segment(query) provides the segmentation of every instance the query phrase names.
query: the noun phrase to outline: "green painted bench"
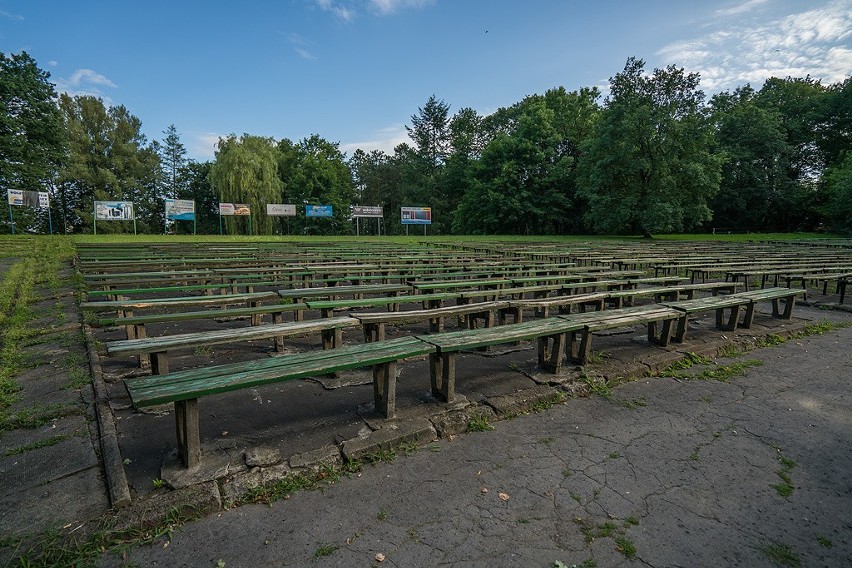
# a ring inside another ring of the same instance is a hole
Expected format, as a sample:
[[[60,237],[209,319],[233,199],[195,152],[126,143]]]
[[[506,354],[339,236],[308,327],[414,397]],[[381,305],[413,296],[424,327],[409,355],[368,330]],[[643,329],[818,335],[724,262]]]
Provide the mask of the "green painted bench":
[[[326,375],[352,369],[373,367],[374,398],[376,411],[388,419],[395,415],[396,366],[401,359],[433,353],[435,347],[414,337],[407,337],[344,347],[332,350],[291,354],[264,360],[225,364],[161,375],[125,380],[133,406],[137,409],[160,404],[174,403],[176,430],[179,454],[185,466],[194,467],[200,463],[201,453],[198,401],[201,397],[290,380]]]
[[[475,328],[477,319],[485,319],[485,327],[491,327],[495,324],[497,311],[508,307],[509,302],[481,302],[479,303],[467,304],[437,308],[395,312],[369,313],[352,312],[348,315],[359,320],[363,328],[365,341],[381,341],[385,339],[386,325],[401,325],[429,321],[431,333],[443,333],[445,319],[449,317],[464,317],[466,328]]]
[[[566,332],[583,325],[560,318],[547,318],[509,325],[465,330],[422,336],[417,336],[422,340],[435,346],[436,350],[430,354],[430,374],[432,393],[435,397],[446,402],[452,402],[455,398],[456,368],[456,355],[461,351],[477,349],[494,345],[515,343],[527,340],[538,340],[538,362],[540,367],[557,374],[561,369],[565,355],[564,341]]]
[[[647,338],[649,343],[665,347],[671,342],[674,324],[682,315],[681,311],[661,305],[656,304],[593,312],[558,316],[581,326],[576,329],[569,330],[568,337],[569,359],[580,365],[586,365],[591,354],[593,333],[600,331],[643,324],[647,326]]]
[[[635,297],[648,296],[653,296],[655,302],[659,303],[663,301],[676,301],[681,299],[690,300],[695,299],[696,292],[709,292],[714,296],[720,293],[734,293],[741,284],[737,282],[713,282],[707,283],[689,284],[640,288],[612,292],[608,295],[607,304],[620,308],[626,304],[630,305]]]
[[[150,355],[151,374],[165,374],[169,372],[168,351],[201,347],[237,341],[248,341],[261,339],[274,338],[276,351],[283,351],[285,337],[321,332],[323,348],[328,349],[341,346],[342,342],[340,334],[343,328],[358,326],[358,319],[343,316],[306,321],[190,333],[122,340],[107,342],[105,346],[109,356],[137,355]]]

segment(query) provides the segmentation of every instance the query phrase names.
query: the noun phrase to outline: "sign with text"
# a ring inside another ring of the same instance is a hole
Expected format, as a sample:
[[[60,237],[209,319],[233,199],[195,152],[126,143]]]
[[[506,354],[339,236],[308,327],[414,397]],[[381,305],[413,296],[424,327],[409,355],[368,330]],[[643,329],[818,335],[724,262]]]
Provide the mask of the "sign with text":
[[[333,217],[333,207],[330,205],[305,205],[306,217]]]
[[[266,204],[266,212],[267,216],[288,216],[296,216],[296,206],[292,204]]]
[[[251,213],[249,204],[219,203],[219,214],[222,216],[250,216]]]
[[[361,218],[383,218],[383,206],[352,206],[352,217]]]
[[[165,217],[169,220],[195,220],[195,204],[193,200],[165,199]]]
[[[401,224],[406,225],[426,225],[431,224],[431,207],[401,207]]]
[[[133,202],[125,201],[95,201],[95,220],[121,220],[119,221],[135,220]]]
[[[21,206],[28,206],[34,208],[45,208],[49,207],[49,194],[46,192],[7,189],[8,205]]]

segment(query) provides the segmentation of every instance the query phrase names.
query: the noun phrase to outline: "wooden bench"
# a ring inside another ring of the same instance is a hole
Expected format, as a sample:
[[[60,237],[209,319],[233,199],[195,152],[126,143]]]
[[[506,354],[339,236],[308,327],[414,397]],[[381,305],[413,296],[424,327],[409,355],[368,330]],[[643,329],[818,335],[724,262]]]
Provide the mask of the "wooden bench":
[[[446,402],[452,402],[455,398],[456,366],[456,354],[461,351],[534,339],[538,341],[538,362],[541,367],[556,374],[560,371],[565,355],[564,341],[566,332],[583,325],[560,318],[548,318],[516,324],[443,333],[417,337],[437,348],[430,355],[430,374],[432,393],[435,397]]]
[[[94,323],[98,326],[124,326],[126,331],[126,338],[131,339],[147,337],[146,324],[189,321],[203,319],[252,317],[252,325],[259,325],[263,316],[270,313],[272,317],[272,323],[279,324],[284,322],[283,318],[285,312],[295,312],[294,321],[302,321],[301,313],[307,308],[307,304],[299,303],[290,304],[273,304],[243,308],[229,308],[184,312],[173,312],[165,313],[98,318]]]
[[[224,294],[213,296],[192,296],[165,298],[155,298],[132,300],[126,299],[86,302],[81,302],[79,307],[83,310],[94,311],[114,311],[125,312],[125,315],[132,315],[132,311],[136,309],[163,308],[194,306],[220,306],[246,302],[250,307],[258,305],[261,301],[278,300],[279,296],[277,292],[253,292],[255,293],[231,294]]]
[[[313,298],[327,298],[331,301],[336,301],[343,296],[350,296],[356,300],[362,299],[366,296],[383,294],[388,298],[399,296],[400,292],[412,290],[410,286],[402,284],[381,284],[377,285],[351,285],[282,289],[277,292],[282,299],[290,299],[296,302],[301,303]]]
[[[274,338],[276,351],[283,351],[283,338],[298,335],[320,332],[322,336],[323,348],[328,349],[341,346],[342,342],[341,332],[343,328],[360,325],[357,319],[343,316],[309,321],[283,323],[255,327],[228,329],[153,337],[112,341],[106,343],[107,354],[113,356],[146,354],[150,356],[151,374],[165,374],[169,372],[168,351],[208,346],[236,341],[246,341],[270,338]]]
[[[509,300],[509,306],[502,311],[514,313],[515,320],[519,322],[523,320],[523,310],[534,309],[536,318],[545,318],[549,316],[549,311],[554,308],[558,309],[561,313],[569,313],[572,306],[577,305],[581,311],[585,311],[588,306],[598,310],[604,309],[604,301],[609,296],[609,292],[591,292],[591,293],[567,295],[552,297],[533,299]]]
[[[420,303],[426,308],[437,308],[442,307],[444,302],[450,300],[456,300],[460,297],[458,293],[437,293],[435,294],[417,294],[388,297],[327,301],[311,301],[305,302],[309,309],[320,310],[322,317],[332,317],[335,311],[358,308],[372,308],[386,306],[389,311],[399,311],[401,303]]]
[[[180,456],[185,466],[193,467],[199,464],[201,456],[198,399],[205,396],[291,380],[324,375],[358,368],[373,367],[374,398],[376,411],[388,419],[395,415],[396,367],[398,360],[433,353],[435,347],[414,337],[405,337],[385,341],[342,347],[332,350],[300,353],[262,360],[218,365],[168,374],[125,380],[126,385],[133,405],[136,409],[159,404],[174,403],[177,441]]]
[[[735,331],[739,326],[747,329],[751,327],[754,319],[756,302],[766,300],[773,301],[773,317],[791,318],[796,296],[804,293],[804,290],[792,289],[780,287],[773,287],[726,295],[676,302],[666,302],[662,304],[684,312],[679,320],[674,339],[679,342],[684,341],[687,331],[689,317],[693,314],[708,311],[716,311],[716,328],[726,331]],[[782,300],[786,302],[784,313],[779,310],[779,304]],[[744,307],[745,311],[743,320],[740,324],[740,315]],[[725,317],[725,310],[729,310],[729,315]]]
[[[353,312],[348,315],[359,320],[363,328],[365,341],[381,341],[385,339],[386,325],[399,325],[429,321],[431,333],[443,333],[445,319],[449,317],[464,317],[466,328],[475,328],[477,318],[485,319],[485,327],[491,327],[495,324],[497,311],[508,307],[509,302],[483,302],[470,304],[400,312],[366,313]]]
[[[569,358],[578,364],[585,365],[590,357],[593,333],[600,331],[643,324],[647,326],[647,337],[649,343],[667,347],[671,339],[674,324],[681,316],[683,312],[661,305],[649,305],[586,313],[557,316],[582,326],[568,331]]]
[[[626,303],[631,306],[635,297],[646,296],[653,296],[656,303],[664,301],[675,301],[680,299],[693,300],[697,292],[709,292],[714,296],[720,293],[734,293],[741,283],[736,282],[712,282],[707,283],[675,285],[644,288],[635,288],[627,290],[610,292],[607,298],[607,304],[620,308]]]

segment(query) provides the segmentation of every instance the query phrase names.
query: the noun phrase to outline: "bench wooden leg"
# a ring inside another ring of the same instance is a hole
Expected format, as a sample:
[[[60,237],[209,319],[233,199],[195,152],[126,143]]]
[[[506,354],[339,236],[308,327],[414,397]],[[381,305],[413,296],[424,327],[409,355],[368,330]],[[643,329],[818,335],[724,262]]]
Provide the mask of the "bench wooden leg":
[[[724,314],[725,308],[720,308],[716,310],[716,325],[718,329],[725,331],[735,331],[738,323],[740,310],[740,306],[732,306],[730,309],[730,315],[727,320],[727,322],[725,322]]]
[[[582,331],[582,337],[577,355],[577,360],[580,365],[584,365],[586,364],[591,353],[592,338],[593,334],[587,325]]]
[[[688,314],[684,313],[681,317],[678,318],[676,328],[674,334],[674,341],[680,343],[684,342],[686,335],[688,327]]]
[[[562,365],[565,358],[565,352],[566,334],[561,333],[552,336],[540,337],[538,340],[538,357],[539,367],[544,369],[557,375],[561,370]]]
[[[140,369],[146,370],[151,368],[151,358],[149,354],[145,353],[142,353],[137,356],[137,362]],[[147,337],[145,324],[137,324],[132,326],[126,326],[129,327],[133,327],[133,337],[140,339]],[[129,330],[127,334],[131,334]]]
[[[751,302],[746,306],[745,311],[742,322],[739,326],[745,329],[749,329],[752,327],[754,319],[756,312],[756,302]]]
[[[439,354],[437,353],[430,354],[430,376],[432,385],[432,395],[440,400],[450,403],[454,401],[456,354],[455,352]]]
[[[374,401],[376,411],[386,418],[393,418],[395,415],[395,396],[397,365],[396,361],[391,361],[383,364],[375,365],[373,369]]]
[[[181,460],[187,468],[197,466],[200,462],[201,453],[198,405],[198,399],[183,400],[174,402],[178,449]]]
[[[661,322],[648,322],[647,326],[648,340],[649,343],[655,343],[662,346],[667,346],[671,340],[673,320],[668,319]]]
[[[161,375],[169,373],[169,364],[167,352],[155,352],[150,354],[151,375]]]
[[[275,352],[280,353],[284,351],[284,335],[280,336],[276,336],[274,339],[274,348]],[[272,312],[272,318],[273,324],[279,324],[284,322],[283,312]]]
[[[796,298],[795,296],[791,296],[785,299],[785,308],[783,314],[779,314],[781,318],[787,320],[791,319],[794,306],[795,306]],[[775,311],[779,311],[776,304],[774,308]]]
[[[579,355],[579,349],[578,334],[581,332],[575,331],[571,331],[567,333],[568,342],[567,340],[568,358],[573,362],[578,363],[580,358]]]

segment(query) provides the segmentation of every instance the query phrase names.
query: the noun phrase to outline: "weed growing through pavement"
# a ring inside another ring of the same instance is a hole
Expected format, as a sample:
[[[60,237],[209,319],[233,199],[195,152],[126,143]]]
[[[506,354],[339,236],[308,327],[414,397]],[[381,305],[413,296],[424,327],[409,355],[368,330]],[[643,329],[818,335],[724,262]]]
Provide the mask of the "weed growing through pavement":
[[[790,545],[777,542],[773,542],[760,549],[771,562],[777,565],[782,566],[797,567],[801,565],[801,561],[799,556]]]
[[[318,559],[333,554],[340,546],[328,543],[318,543],[318,545],[313,556]]]
[[[34,450],[47,447],[54,446],[67,437],[64,435],[57,435],[28,444],[8,449],[4,452],[4,456],[9,456],[21,454]]]
[[[825,548],[831,548],[833,545],[832,541],[828,538],[824,536],[820,535],[816,537],[819,544]]]
[[[797,465],[796,461],[781,455],[779,449],[779,462],[782,467],[775,472],[781,480],[781,482],[773,485],[772,486],[780,496],[787,498],[794,492],[794,486],[792,485],[791,472]]]
[[[483,414],[477,414],[470,419],[467,425],[467,432],[483,432],[493,430],[494,428],[490,423],[487,415]]]

